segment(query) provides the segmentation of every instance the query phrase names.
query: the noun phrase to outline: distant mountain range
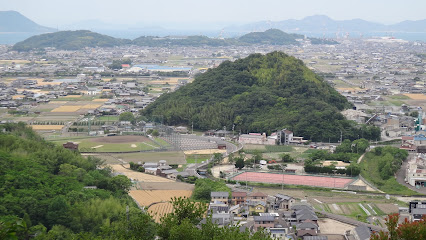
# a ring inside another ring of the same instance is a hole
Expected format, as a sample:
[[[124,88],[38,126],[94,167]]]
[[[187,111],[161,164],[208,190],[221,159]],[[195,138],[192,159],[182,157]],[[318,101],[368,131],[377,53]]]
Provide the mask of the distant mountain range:
[[[71,50],[76,50],[88,47],[111,47],[131,44],[141,46],[158,47],[181,46],[191,46],[195,47],[204,46],[210,46],[214,47],[221,46],[261,44],[278,45],[297,45],[300,43],[295,39],[301,39],[305,36],[296,34],[289,34],[277,29],[270,29],[264,32],[257,32],[249,33],[238,38],[227,38],[225,39],[211,38],[204,36],[178,36],[169,37],[143,36],[133,40],[116,38],[86,30],[68,31],[61,31],[33,36],[23,41],[17,43],[13,46],[13,50],[20,51],[27,51],[35,49],[40,49],[48,47],[54,47],[58,49]],[[310,38],[311,44],[338,44],[338,42],[322,39]]]
[[[380,32],[384,31],[391,32],[426,32],[426,20],[410,21],[405,21],[392,25],[388,25],[366,21],[361,19],[345,20],[334,20],[324,15],[314,15],[298,20],[293,19],[281,21],[262,21],[239,26],[225,28],[224,30],[230,32],[241,32],[243,33],[257,31],[262,31],[273,28],[292,33],[327,32]]]
[[[56,29],[43,26],[40,25],[36,23],[24,16],[18,12],[14,11],[0,11],[0,33],[13,33],[32,32],[37,33],[52,32],[56,31]]]
[[[262,21],[238,26],[228,27],[223,29],[211,30],[166,29],[159,26],[144,27],[143,24],[132,25],[107,24],[97,20],[89,20],[67,25],[64,29],[71,30],[76,30],[85,29],[120,38],[126,38],[135,39],[135,42],[146,45],[159,43],[167,45],[170,41],[167,39],[153,42],[151,38],[158,38],[156,37],[137,37],[142,36],[153,36],[186,35],[202,34],[210,37],[215,36],[227,37],[228,40],[234,37],[254,32],[256,32],[250,36],[251,40],[258,39],[258,32],[263,32],[270,29],[278,29],[292,35],[296,34],[305,35],[311,37],[322,37],[326,36],[334,39],[338,32],[342,35],[348,33],[352,36],[362,35],[367,36],[382,36],[393,35],[408,40],[421,40],[426,41],[426,20],[410,21],[405,21],[391,25],[387,25],[366,21],[361,19],[345,20],[335,20],[323,15],[315,15],[299,20],[292,19],[281,21]],[[17,42],[22,41],[30,37],[41,33],[56,32],[56,29],[39,25],[16,11],[0,11],[0,44],[13,44]],[[222,45],[224,41],[217,39],[209,38],[211,39],[195,37],[191,39],[193,43],[197,41],[206,41],[210,44],[215,45]],[[261,36],[269,39],[264,39],[261,41],[276,42],[267,33]],[[332,43],[327,41],[315,39],[311,39],[313,43]],[[243,38],[239,42],[247,43]],[[235,44],[227,42],[225,45]],[[291,41],[290,38],[284,41]],[[180,41],[171,41],[175,43]],[[184,45],[185,41],[180,43]],[[282,36],[286,38],[290,36]]]

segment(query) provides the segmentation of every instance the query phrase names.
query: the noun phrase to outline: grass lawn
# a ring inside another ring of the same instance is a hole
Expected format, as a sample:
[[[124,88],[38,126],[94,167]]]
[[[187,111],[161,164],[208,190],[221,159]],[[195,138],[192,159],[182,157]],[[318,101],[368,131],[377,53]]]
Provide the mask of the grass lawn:
[[[157,137],[153,139],[155,140],[154,141],[160,145],[163,146],[170,146],[170,143],[169,143],[161,138]]]
[[[368,181],[373,184],[381,190],[385,192],[390,194],[413,195],[418,194],[418,193],[400,184],[396,181],[395,177],[391,177],[387,180],[383,180],[380,176],[379,170],[378,161],[374,161],[374,153],[370,152],[365,155],[360,165],[361,169],[361,175]]]
[[[133,151],[150,150],[154,149],[153,147],[143,143],[103,143],[87,141],[83,141],[79,143],[79,151],[86,150],[97,152],[95,151],[104,152],[120,152]]]
[[[85,137],[81,138],[75,137],[77,138],[56,139],[51,142],[61,145],[69,141],[77,142],[79,145],[79,150],[85,152],[85,151],[102,152],[122,152],[133,151],[150,150],[155,149],[151,145],[156,145],[150,141],[148,144],[138,142],[132,143],[108,143],[94,142],[90,141],[90,138]]]
[[[200,162],[205,161],[211,158],[211,155],[207,155],[195,154],[193,155],[186,155],[186,161],[188,164],[195,163],[202,163]]]
[[[119,116],[113,115],[109,115],[111,116],[102,116],[96,117],[96,120],[101,121],[117,121],[119,120]]]

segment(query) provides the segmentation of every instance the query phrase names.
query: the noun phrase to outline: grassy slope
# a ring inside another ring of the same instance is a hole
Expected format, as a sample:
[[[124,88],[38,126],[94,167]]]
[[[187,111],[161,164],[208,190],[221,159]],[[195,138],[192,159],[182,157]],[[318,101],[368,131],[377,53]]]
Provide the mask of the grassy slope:
[[[365,156],[360,164],[361,168],[361,175],[367,180],[371,183],[375,185],[381,190],[385,192],[390,194],[413,195],[418,194],[418,193],[398,183],[394,177],[392,177],[387,180],[381,179],[379,172],[378,162],[373,160],[374,153],[369,152]]]

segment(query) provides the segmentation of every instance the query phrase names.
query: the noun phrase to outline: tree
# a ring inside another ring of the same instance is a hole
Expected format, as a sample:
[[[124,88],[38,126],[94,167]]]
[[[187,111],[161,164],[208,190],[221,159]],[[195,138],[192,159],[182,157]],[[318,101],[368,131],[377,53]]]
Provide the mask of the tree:
[[[418,111],[414,111],[409,114],[411,117],[417,118],[419,116],[419,112]]]
[[[168,214],[161,218],[161,223],[158,227],[158,236],[162,239],[169,239],[171,234],[175,235],[179,234],[176,231],[181,224],[184,229],[189,227],[194,226],[199,223],[202,219],[207,209],[207,205],[203,204],[196,204],[187,198],[175,197],[172,199],[172,203],[174,211]],[[184,239],[182,238],[170,238],[173,239]]]
[[[69,226],[70,221],[71,223],[71,219],[70,212],[71,208],[65,197],[61,195],[54,198],[52,202],[50,204],[48,208],[47,215],[46,217],[49,225],[49,227],[53,227],[55,225]]]
[[[219,164],[221,163],[223,159],[223,155],[220,153],[214,153],[213,158],[213,162],[215,163],[219,163]]]
[[[349,139],[345,139],[340,145],[336,147],[336,151],[334,152],[339,153],[347,153],[352,152],[352,143]]]
[[[244,168],[245,165],[244,160],[242,157],[238,157],[236,158],[235,159],[235,167],[241,170],[243,168]]]
[[[122,175],[118,175],[113,177],[112,177],[109,182],[108,187],[112,192],[122,191],[127,193],[130,189],[131,185],[132,184],[130,179],[126,176]]]
[[[355,148],[354,152],[361,154],[363,154],[370,145],[369,144],[368,140],[367,140],[363,138],[353,141],[351,147],[353,144]]]
[[[155,129],[152,131],[152,135],[156,137],[159,136],[159,131],[156,129]]]
[[[419,221],[415,222],[411,222],[405,219],[403,223],[399,224],[398,223],[399,218],[399,214],[391,214],[385,219],[388,232],[381,231],[376,233],[373,233],[370,239],[373,240],[421,240],[426,239],[426,217]]]
[[[124,112],[120,114],[119,117],[119,121],[130,121],[133,125],[135,122],[135,118],[133,114],[134,113],[128,112]]]
[[[287,154],[283,153],[285,154],[280,154],[281,160],[284,162],[294,162],[294,158],[292,158],[290,154]]]

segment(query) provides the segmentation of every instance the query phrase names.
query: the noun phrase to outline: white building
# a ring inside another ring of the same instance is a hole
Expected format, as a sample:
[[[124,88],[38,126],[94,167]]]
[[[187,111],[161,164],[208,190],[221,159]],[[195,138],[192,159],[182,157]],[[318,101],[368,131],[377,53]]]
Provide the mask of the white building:
[[[406,171],[406,181],[411,185],[415,187],[426,187],[426,155],[424,154],[418,154],[418,156],[409,161],[408,164]]]

